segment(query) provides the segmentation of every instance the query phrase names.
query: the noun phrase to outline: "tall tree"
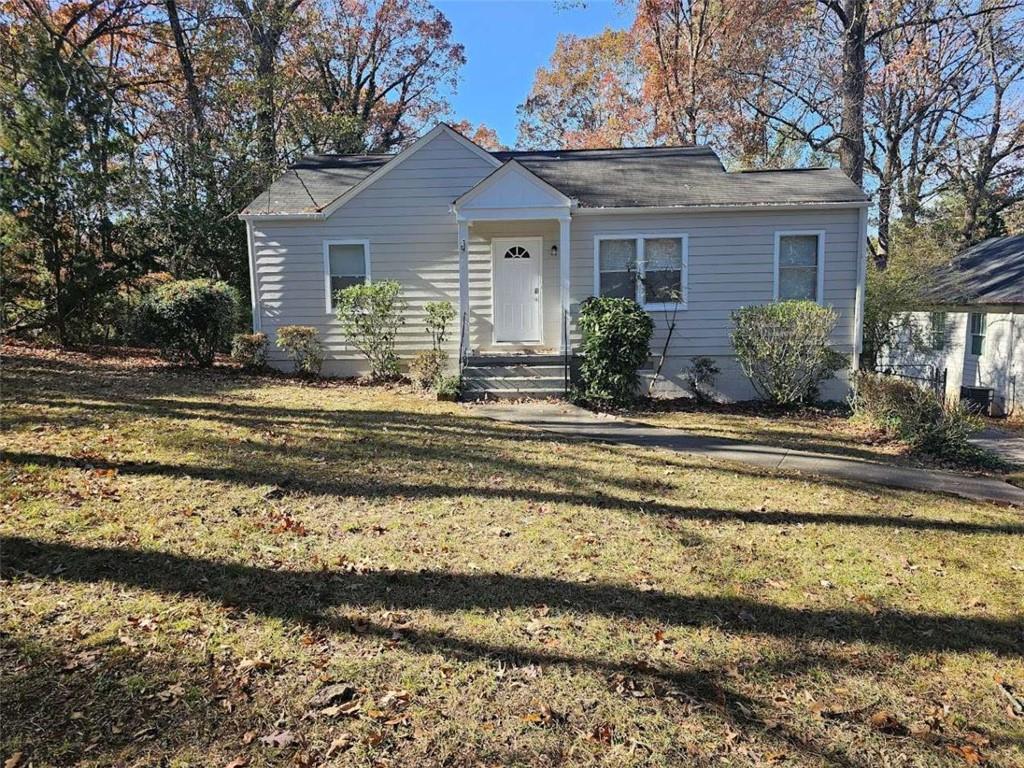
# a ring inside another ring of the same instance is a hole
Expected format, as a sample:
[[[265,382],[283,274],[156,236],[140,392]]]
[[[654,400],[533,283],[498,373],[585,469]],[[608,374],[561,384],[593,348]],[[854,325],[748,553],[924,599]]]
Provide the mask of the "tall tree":
[[[61,343],[69,344],[86,337],[100,307],[95,297],[104,295],[138,268],[115,237],[114,217],[132,208],[132,143],[117,101],[121,94],[120,46],[110,40],[116,29],[130,23],[139,9],[125,2],[106,4],[95,2],[86,10],[64,8],[53,14],[41,6],[29,7],[29,18],[8,25],[0,53],[0,218],[5,289],[4,327],[25,330],[52,329]],[[88,58],[97,49],[104,53],[103,65]]]
[[[599,146],[624,146],[651,143],[655,128],[655,114],[642,95],[643,74],[637,54],[636,40],[632,32],[607,29],[594,37],[558,36],[549,65],[538,69],[527,99],[519,107],[518,144],[530,148],[583,148]]]
[[[284,64],[289,95],[285,118],[294,150],[320,152],[386,152],[405,144],[425,127],[449,111],[448,96],[454,91],[460,67],[465,63],[464,47],[453,40],[451,22],[425,0],[311,0],[301,15],[302,34],[298,33]]]
[[[248,58],[254,79],[257,156],[264,181],[269,182],[278,166],[279,159],[277,142],[278,118],[278,59],[285,35],[304,0],[230,0],[243,25],[249,45]]]

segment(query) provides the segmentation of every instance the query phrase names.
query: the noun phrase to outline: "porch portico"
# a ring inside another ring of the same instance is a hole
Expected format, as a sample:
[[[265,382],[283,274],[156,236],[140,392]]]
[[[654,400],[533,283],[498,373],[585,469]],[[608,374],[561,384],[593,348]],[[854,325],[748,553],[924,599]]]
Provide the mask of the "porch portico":
[[[459,287],[459,344],[460,364],[472,353],[540,354],[553,352],[563,356],[569,354],[571,214],[575,203],[514,161],[507,162],[455,201],[452,208],[458,227]]]

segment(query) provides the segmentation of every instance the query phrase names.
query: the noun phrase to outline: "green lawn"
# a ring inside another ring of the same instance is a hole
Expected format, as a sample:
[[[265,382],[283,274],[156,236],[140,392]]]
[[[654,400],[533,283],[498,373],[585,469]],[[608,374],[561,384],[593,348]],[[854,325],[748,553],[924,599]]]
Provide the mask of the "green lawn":
[[[1013,716],[1003,686],[1024,690],[1024,515],[1018,511],[942,497],[849,486],[650,450],[570,442],[477,418],[470,407],[433,402],[409,390],[298,384],[279,377],[176,370],[142,359],[103,358],[6,348],[3,374],[2,561],[0,612],[1,759],[22,752],[21,765],[230,766],[299,765],[464,766],[897,766],[1024,765],[1024,719]]]

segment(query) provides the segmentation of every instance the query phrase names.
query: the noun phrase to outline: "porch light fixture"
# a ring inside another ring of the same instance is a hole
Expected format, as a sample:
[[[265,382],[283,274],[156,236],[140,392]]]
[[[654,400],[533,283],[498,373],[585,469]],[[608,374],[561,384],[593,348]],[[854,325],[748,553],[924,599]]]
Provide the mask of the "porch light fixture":
[[[552,259],[557,259],[559,251],[559,248],[557,244],[551,246],[550,252]]]

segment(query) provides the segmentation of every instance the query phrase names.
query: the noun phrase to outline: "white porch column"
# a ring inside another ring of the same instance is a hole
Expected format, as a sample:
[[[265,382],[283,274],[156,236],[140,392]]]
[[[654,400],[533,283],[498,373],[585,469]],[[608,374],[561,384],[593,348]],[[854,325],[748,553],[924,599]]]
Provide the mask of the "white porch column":
[[[559,219],[559,264],[561,321],[560,326],[559,351],[563,354],[571,353],[571,341],[569,337],[571,268],[570,253],[570,230],[571,218],[567,216]]]
[[[467,221],[459,219],[458,224],[459,290],[459,370],[461,370],[464,357],[469,351],[469,284],[468,257],[469,225]]]

